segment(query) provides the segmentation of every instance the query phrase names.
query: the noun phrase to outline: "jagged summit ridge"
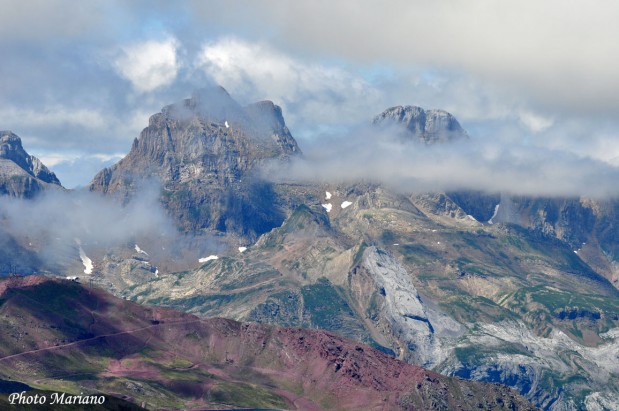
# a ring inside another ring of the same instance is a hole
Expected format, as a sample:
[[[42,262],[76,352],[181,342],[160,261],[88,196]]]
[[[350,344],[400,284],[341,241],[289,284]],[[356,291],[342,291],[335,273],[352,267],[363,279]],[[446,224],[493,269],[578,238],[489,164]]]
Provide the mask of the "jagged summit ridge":
[[[31,198],[38,192],[50,186],[57,187],[61,187],[60,182],[54,173],[49,170],[39,159],[34,156],[30,155],[24,150],[20,137],[8,130],[0,131],[0,195],[6,195],[23,198]]]
[[[28,154],[23,148],[21,138],[9,130],[0,131],[0,159],[6,159],[14,162],[30,175],[47,183],[60,185],[60,182],[54,173],[49,170],[37,157]]]
[[[221,87],[210,87],[195,91],[191,97],[180,102],[163,107],[160,112],[151,116],[148,125],[136,140],[127,158],[145,157],[149,159],[152,165],[158,166],[169,161],[174,157],[179,160],[197,160],[203,163],[215,155],[238,154],[239,162],[260,160],[266,158],[292,155],[299,152],[298,146],[285,124],[280,108],[268,100],[242,107]]]
[[[422,107],[406,105],[408,106],[397,106],[389,108],[374,118],[372,124],[379,126],[399,126],[404,128],[408,134],[417,138],[427,144],[441,143],[463,138],[468,138],[468,135],[453,115],[443,110],[435,109],[425,111]]]
[[[115,165],[98,173],[90,185],[90,190],[119,195],[127,199],[138,189],[143,180],[154,177],[161,183],[163,191],[162,202],[185,230],[207,229],[222,232],[237,231],[252,238],[281,224],[283,217],[274,203],[274,195],[268,183],[260,181],[257,168],[265,161],[275,159],[284,160],[301,152],[287,127],[280,108],[268,100],[242,107],[221,87],[207,87],[194,92],[191,97],[170,105],[150,117],[149,124],[135,141],[128,155]]]
[[[281,108],[268,100],[254,103],[244,107],[234,100],[222,86],[212,86],[199,89],[193,92],[191,97],[180,102],[163,107],[161,112],[150,117],[149,125],[157,124],[161,119],[185,122],[196,122],[196,120],[215,126],[222,126],[228,130],[232,127],[242,130],[246,136],[255,139],[260,139],[262,145],[272,143],[282,149],[282,154],[287,155],[300,151],[298,146],[290,134],[284,120]]]

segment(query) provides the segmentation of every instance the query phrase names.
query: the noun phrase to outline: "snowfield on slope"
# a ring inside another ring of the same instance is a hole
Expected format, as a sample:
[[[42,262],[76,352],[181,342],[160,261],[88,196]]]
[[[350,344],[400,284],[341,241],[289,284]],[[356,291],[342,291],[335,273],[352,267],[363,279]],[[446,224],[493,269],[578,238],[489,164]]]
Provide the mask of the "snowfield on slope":
[[[210,255],[210,256],[198,259],[199,263],[204,263],[209,261],[218,259],[219,257],[216,255]]]
[[[77,239],[75,240],[78,245],[79,249],[79,255],[83,265],[84,265],[84,273],[87,274],[92,274],[93,266],[94,266],[92,261],[86,254],[81,245],[81,240]]]

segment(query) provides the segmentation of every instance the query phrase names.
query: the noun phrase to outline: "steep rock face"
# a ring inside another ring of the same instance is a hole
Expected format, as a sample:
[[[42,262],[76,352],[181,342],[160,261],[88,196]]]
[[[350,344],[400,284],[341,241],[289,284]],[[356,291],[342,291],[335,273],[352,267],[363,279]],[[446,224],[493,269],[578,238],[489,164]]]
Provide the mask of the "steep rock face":
[[[37,158],[27,153],[23,148],[20,137],[10,131],[0,131],[0,195],[8,195],[13,197],[26,198],[30,198],[40,191],[52,186],[61,187],[60,182],[53,172],[52,172]]]
[[[619,288],[619,272],[616,267],[619,257],[619,244],[617,240],[617,229],[619,222],[619,201],[611,199],[599,200],[584,198],[553,198],[514,196],[506,194],[494,195],[451,193],[448,196],[466,212],[481,217],[483,222],[517,224],[545,237],[557,239],[569,246],[580,258],[605,277],[617,288]],[[491,218],[487,218],[492,213]]]
[[[425,110],[416,106],[396,106],[386,110],[374,118],[372,124],[380,126],[389,126],[393,125],[404,128],[408,135],[412,136],[427,144],[442,143],[462,138],[469,138],[466,132],[460,125],[454,116],[447,112],[442,110]]]
[[[419,208],[434,215],[460,219],[467,219],[489,225],[501,223],[518,225],[539,236],[560,241],[573,250],[575,254],[619,289],[619,243],[617,239],[617,230],[619,223],[619,202],[615,199],[593,199],[584,197],[556,198],[511,195],[507,193],[487,193],[471,191],[460,191],[445,193],[433,193],[413,196],[412,200]]]
[[[255,168],[268,159],[284,159],[299,153],[299,149],[285,124],[280,108],[267,100],[243,108],[234,101],[222,87],[199,90],[189,99],[163,108],[161,112],[151,116],[148,126],[135,141],[128,155],[118,163],[96,175],[90,186],[90,190],[118,195],[127,200],[150,178],[155,177],[162,185],[162,201],[184,230],[208,229],[235,233],[252,240],[257,236],[281,224],[283,216],[271,184],[258,180]]]

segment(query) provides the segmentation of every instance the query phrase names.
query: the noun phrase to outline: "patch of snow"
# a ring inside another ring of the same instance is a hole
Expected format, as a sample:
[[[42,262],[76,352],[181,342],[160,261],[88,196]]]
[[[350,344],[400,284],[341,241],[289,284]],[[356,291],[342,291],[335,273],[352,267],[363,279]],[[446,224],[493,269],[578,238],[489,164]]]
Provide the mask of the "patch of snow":
[[[468,218],[474,221],[478,221],[471,215],[467,215]]]
[[[399,243],[394,243],[393,246],[399,246]]]
[[[325,193],[325,199],[327,200],[331,199],[332,195],[333,194],[327,191]]]
[[[327,213],[329,213],[330,212],[332,208],[332,204],[330,203],[326,203],[328,204],[322,204],[322,207],[326,209]]]
[[[79,249],[79,254],[83,264],[85,268],[84,271],[85,274],[92,274],[93,266],[92,260],[87,256],[82,248],[80,243],[78,243]]]
[[[229,125],[227,121],[225,121],[224,124],[226,128],[229,128]]]
[[[438,231],[435,229],[430,230],[433,232],[434,232]]]
[[[344,201],[341,205],[341,208],[344,209],[353,204],[351,203],[353,202],[348,201]]]
[[[154,274],[156,278],[157,277],[158,279],[158,275],[159,271],[160,270],[156,269]]]
[[[438,242],[436,243],[440,245],[440,241],[436,241]]]
[[[219,258],[217,255],[210,255],[210,256],[198,259],[199,263],[203,263],[207,262],[211,260],[215,260]]]
[[[136,252],[144,254],[148,256],[148,253],[143,250],[136,244],[135,243],[135,248]]]
[[[246,251],[247,247],[238,247],[238,251],[241,253],[244,253],[242,252]]]
[[[492,216],[488,221],[488,224],[493,224],[493,220],[496,216],[498,212],[500,205],[500,203],[495,206],[494,212]]]
[[[574,250],[574,253],[577,254],[578,254],[577,250]]]

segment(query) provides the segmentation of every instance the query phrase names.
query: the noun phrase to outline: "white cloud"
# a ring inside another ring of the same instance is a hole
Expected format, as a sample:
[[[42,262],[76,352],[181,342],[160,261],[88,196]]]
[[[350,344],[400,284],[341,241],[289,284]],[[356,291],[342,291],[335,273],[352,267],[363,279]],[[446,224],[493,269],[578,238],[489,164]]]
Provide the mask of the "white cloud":
[[[53,167],[59,164],[67,162],[72,162],[81,156],[72,152],[72,154],[68,153],[47,153],[45,154],[36,156],[48,167]]]
[[[333,58],[363,64],[389,64],[402,67],[412,65],[461,70],[502,88],[513,94],[535,99],[537,103],[579,111],[588,110],[594,112],[600,109],[619,114],[619,42],[619,25],[615,22],[619,11],[619,3],[612,0],[601,0],[593,3],[581,0],[548,0],[541,2],[534,0],[506,1],[480,0],[454,1],[396,0],[385,2],[361,0],[352,3],[321,0],[287,2],[284,6],[279,0],[267,0],[254,4],[231,0],[224,3],[191,2],[194,13],[204,24],[223,22],[229,28],[242,28],[247,37],[270,40],[279,47],[319,58]]]
[[[94,108],[82,108],[78,109],[59,105],[53,105],[40,110],[35,110],[27,108],[9,107],[0,108],[0,123],[7,125],[18,123],[34,127],[78,126],[89,129],[97,129],[103,127],[108,121],[105,114]],[[19,130],[15,130],[19,135]]]
[[[176,79],[179,69],[179,63],[177,57],[177,51],[178,43],[173,37],[162,41],[149,41],[137,43],[122,47],[120,54],[114,61],[114,67],[119,75],[131,82],[135,90],[141,93],[151,91],[163,86],[170,85]]]
[[[301,123],[306,119],[310,122],[320,122],[324,125],[358,121],[362,119],[367,121],[381,99],[380,93],[364,80],[361,76],[338,67],[306,62],[286,55],[264,44],[251,43],[237,39],[228,38],[204,45],[197,61],[197,67],[204,70],[214,81],[220,84],[234,95],[239,95],[248,100],[270,99],[283,107],[288,120],[292,123]]]
[[[554,124],[554,119],[545,117],[527,110],[520,110],[519,115],[519,119],[531,132],[537,133],[546,130]]]
[[[0,43],[5,54],[0,75],[12,81],[0,84],[0,124],[22,136],[27,150],[34,152],[66,150],[116,153],[130,148],[131,141],[160,107],[186,97],[203,79],[196,66],[228,89],[242,103],[268,98],[283,107],[286,120],[295,137],[310,136],[364,122],[390,105],[413,104],[428,108],[442,108],[454,114],[472,135],[499,133],[510,127],[511,142],[527,138],[531,146],[566,151],[611,162],[619,156],[618,138],[619,120],[619,25],[615,23],[619,2],[600,0],[593,5],[583,0],[562,0],[503,2],[488,0],[429,2],[424,0],[356,1],[352,4],[321,0],[286,2],[266,0],[256,3],[236,0],[189,1],[183,8],[159,2],[83,2],[34,0],[36,4],[5,0],[0,17]],[[66,8],[71,8],[73,18],[67,21]],[[205,39],[225,39],[204,44]]]
[[[69,157],[75,152],[85,153],[91,149],[93,153],[109,151],[110,156],[121,150],[129,149],[132,141],[148,123],[149,115],[155,113],[155,108],[148,114],[141,109],[133,110],[117,113],[103,107],[96,106],[80,108],[70,107],[57,104],[39,109],[25,108],[13,106],[0,106],[0,123],[3,129],[9,129],[21,137],[25,150],[35,155],[42,153],[58,153],[63,149],[67,151]]]
[[[429,146],[413,141],[406,141],[375,129],[367,130],[359,129],[349,134],[317,140],[313,145],[305,148],[305,156],[285,165],[276,165],[274,169],[267,168],[265,175],[290,181],[321,181],[331,184],[356,182],[362,180],[382,183],[408,193],[459,190],[480,190],[490,192],[505,192],[520,195],[618,197],[619,191],[616,183],[619,178],[619,168],[598,160],[558,149],[550,149],[506,140],[497,135]]]
[[[2,5],[2,12],[0,16],[0,42],[20,40],[26,40],[32,42],[43,42],[48,40],[52,37],[57,38],[65,38],[88,37],[103,25],[110,7],[101,1],[94,1],[89,5],[68,0],[32,0],[27,2],[3,0]],[[70,9],[70,19],[67,13]]]
[[[41,154],[38,157],[47,167],[53,167],[63,163],[70,164],[80,161],[92,162],[94,161],[103,163],[108,162],[117,161],[124,157],[126,153],[119,153],[111,154],[105,153],[91,154],[59,152],[51,152],[47,153]]]

